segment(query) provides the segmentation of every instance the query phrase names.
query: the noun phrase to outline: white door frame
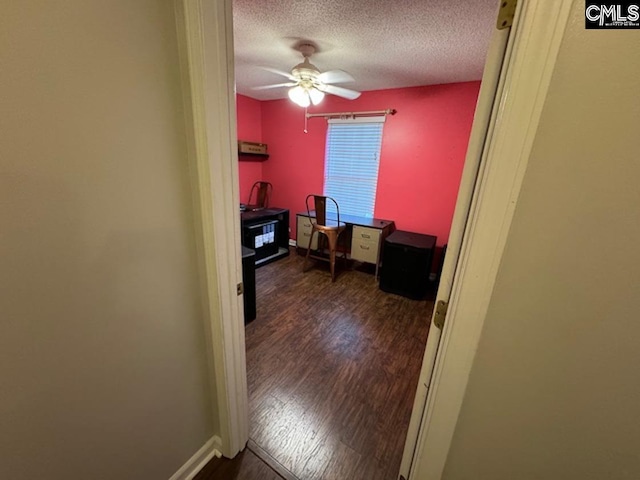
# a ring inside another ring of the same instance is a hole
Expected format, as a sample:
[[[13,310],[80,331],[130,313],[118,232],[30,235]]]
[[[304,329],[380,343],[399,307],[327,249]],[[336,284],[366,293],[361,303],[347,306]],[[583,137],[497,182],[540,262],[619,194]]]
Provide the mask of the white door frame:
[[[428,344],[420,379],[425,384],[431,379],[430,386],[417,395],[413,412],[419,412],[419,422],[414,420],[410,434],[416,446],[409,465],[409,480],[437,480],[442,475],[510,224],[571,5],[571,1],[543,0],[520,0],[517,10],[511,52],[504,64],[504,87],[494,102],[495,121],[482,143],[488,125],[478,120],[471,131],[474,144],[484,146],[475,188],[461,193],[459,199],[473,194],[468,213],[456,207],[454,226],[463,237],[450,239],[450,244],[458,242],[459,255],[447,254],[442,285],[451,291],[447,321],[439,342]],[[203,277],[208,347],[215,379],[212,386],[212,407],[220,426],[223,455],[233,458],[248,441],[248,412],[245,349],[241,297],[236,296],[235,288],[241,279],[238,177],[237,161],[231,0],[177,0],[178,34],[183,65],[187,118],[192,127],[189,142]],[[465,177],[472,178],[471,167],[465,167]]]
[[[219,428],[220,445],[213,446],[225,456],[231,458],[244,448],[248,440],[248,406],[243,311],[242,296],[237,294],[236,287],[242,281],[238,175],[233,38],[231,0],[175,0],[177,30],[187,131],[188,152],[194,203],[196,235],[200,266],[207,349],[211,379],[211,404],[214,428]]]

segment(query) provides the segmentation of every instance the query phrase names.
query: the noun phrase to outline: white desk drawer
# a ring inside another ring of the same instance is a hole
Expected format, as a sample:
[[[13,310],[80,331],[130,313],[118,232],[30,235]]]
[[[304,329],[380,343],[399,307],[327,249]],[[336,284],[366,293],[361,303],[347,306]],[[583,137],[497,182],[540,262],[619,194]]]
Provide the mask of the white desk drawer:
[[[378,244],[380,239],[381,231],[380,229],[365,227],[354,225],[353,227],[352,238],[364,241],[370,241]]]
[[[381,230],[354,225],[352,235],[351,254],[351,258],[358,261],[375,264],[378,265]]]
[[[312,228],[311,221],[308,217],[304,216],[297,216],[297,229],[296,246],[302,248],[307,249],[309,246],[309,241],[311,236]],[[317,249],[318,233],[314,235],[313,241],[311,246],[312,250]]]

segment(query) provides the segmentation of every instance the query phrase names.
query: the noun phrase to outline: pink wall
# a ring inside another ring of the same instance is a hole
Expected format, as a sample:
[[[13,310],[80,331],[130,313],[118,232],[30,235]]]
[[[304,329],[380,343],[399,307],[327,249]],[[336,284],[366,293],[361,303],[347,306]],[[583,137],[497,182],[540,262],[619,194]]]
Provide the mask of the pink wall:
[[[398,229],[436,235],[440,246],[447,242],[477,98],[480,82],[464,83],[364,92],[358,100],[349,101],[328,94],[320,106],[310,108],[309,113],[396,109],[398,114],[388,117],[384,128],[375,213],[376,217],[394,220]],[[288,100],[260,101],[262,110],[262,141],[268,144],[270,158],[262,164],[263,178],[273,184],[274,190],[271,204],[291,210],[291,238],[295,238],[295,213],[305,210],[304,199],[308,193],[322,193],[323,187],[325,140],[327,124],[323,118],[309,119],[308,133],[304,135],[304,110]]]
[[[257,100],[241,95],[236,95],[237,121],[237,131],[238,139],[247,141],[258,142],[262,142],[262,123],[261,102]],[[239,156],[239,190],[240,202],[244,203],[248,202],[251,187],[256,181],[263,180],[263,162],[256,161],[250,157],[244,156]]]

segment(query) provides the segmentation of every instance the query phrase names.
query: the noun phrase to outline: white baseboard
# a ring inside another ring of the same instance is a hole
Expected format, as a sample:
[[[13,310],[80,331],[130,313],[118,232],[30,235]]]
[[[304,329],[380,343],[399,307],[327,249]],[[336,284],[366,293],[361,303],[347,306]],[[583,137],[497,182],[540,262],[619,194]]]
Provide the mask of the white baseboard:
[[[289,246],[293,247],[297,247],[297,243],[296,240],[292,239],[289,239]]]
[[[214,457],[221,457],[221,439],[217,436],[213,436],[175,473],[171,476],[169,480],[192,480],[198,472]]]

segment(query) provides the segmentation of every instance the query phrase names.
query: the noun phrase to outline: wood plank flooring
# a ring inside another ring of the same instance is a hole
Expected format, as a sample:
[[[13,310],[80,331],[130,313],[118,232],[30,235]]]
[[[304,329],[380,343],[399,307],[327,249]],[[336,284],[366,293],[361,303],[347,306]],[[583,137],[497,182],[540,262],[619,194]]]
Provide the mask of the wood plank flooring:
[[[247,369],[250,404],[250,438],[301,480],[336,479],[396,480],[399,468],[433,306],[433,300],[417,301],[381,292],[372,274],[356,270],[341,272],[332,284],[327,263],[319,262],[306,273],[302,273],[303,258],[293,251],[291,256],[256,270],[258,318],[246,327]]]
[[[233,459],[219,458],[212,459],[194,478],[194,480],[292,480],[292,477],[287,478],[280,475],[257,455],[251,445]]]

